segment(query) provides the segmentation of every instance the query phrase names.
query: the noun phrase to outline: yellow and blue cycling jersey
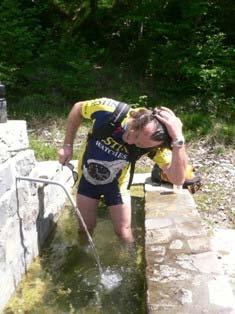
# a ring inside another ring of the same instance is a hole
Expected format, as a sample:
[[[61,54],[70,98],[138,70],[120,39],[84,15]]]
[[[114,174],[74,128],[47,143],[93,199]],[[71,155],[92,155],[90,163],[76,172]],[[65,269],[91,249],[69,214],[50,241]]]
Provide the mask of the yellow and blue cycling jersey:
[[[88,138],[79,162],[79,173],[83,175],[79,183],[84,186],[84,179],[92,185],[95,186],[103,187],[108,194],[109,189],[106,188],[110,185],[110,194],[114,189],[114,184],[116,184],[119,190],[125,189],[127,186],[129,178],[129,173],[130,163],[128,145],[124,142],[122,138],[129,113],[127,117],[122,121],[121,125],[117,125],[112,134],[102,139],[96,139],[92,136]],[[95,100],[84,101],[82,105],[82,115],[84,118],[92,120],[93,124],[93,129],[99,128],[114,111],[119,102],[112,99],[105,98],[93,99]],[[156,149],[156,153],[152,159],[161,167],[171,162],[171,151],[167,149]],[[80,187],[83,195],[85,188]],[[129,109],[132,110],[139,110],[137,109]],[[89,188],[91,191],[91,186]]]

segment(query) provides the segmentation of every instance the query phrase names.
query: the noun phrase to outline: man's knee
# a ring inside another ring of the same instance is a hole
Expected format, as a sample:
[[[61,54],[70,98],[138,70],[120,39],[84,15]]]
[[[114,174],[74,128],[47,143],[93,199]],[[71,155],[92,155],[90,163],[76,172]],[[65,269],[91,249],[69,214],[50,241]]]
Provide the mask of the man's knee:
[[[121,239],[128,242],[132,242],[133,240],[133,238],[131,226],[119,226],[114,229],[117,236]]]

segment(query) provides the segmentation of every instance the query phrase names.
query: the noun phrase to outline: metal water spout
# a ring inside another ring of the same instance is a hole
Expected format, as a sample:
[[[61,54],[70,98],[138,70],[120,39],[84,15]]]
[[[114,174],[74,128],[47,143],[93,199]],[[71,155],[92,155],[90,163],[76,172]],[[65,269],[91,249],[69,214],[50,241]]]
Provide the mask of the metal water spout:
[[[0,81],[0,123],[6,123],[7,121],[7,103],[5,97],[5,87]]]
[[[25,181],[37,183],[42,183],[46,185],[49,184],[60,186],[63,190],[68,198],[71,204],[79,218],[87,235],[88,239],[93,250],[93,252],[99,271],[101,277],[103,272],[101,265],[99,257],[93,241],[91,236],[88,230],[84,220],[73,198],[68,190],[65,186],[65,185],[60,182],[52,180],[41,178],[35,178],[23,176],[17,176],[16,179],[16,189],[18,188],[17,186],[17,182],[20,181]]]

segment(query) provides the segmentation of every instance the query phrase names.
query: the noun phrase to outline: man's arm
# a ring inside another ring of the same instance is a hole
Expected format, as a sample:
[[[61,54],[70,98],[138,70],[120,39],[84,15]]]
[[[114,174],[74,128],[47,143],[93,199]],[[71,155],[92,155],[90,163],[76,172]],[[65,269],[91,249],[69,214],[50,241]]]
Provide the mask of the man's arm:
[[[82,102],[79,102],[74,105],[69,114],[67,122],[66,132],[63,146],[59,150],[58,152],[59,156],[59,162],[64,165],[65,164],[69,162],[72,158],[73,152],[73,142],[77,131],[82,121],[82,113],[81,115]]]
[[[187,160],[188,160],[186,151],[184,145],[178,146],[173,144],[172,151],[172,156],[170,165],[162,167],[164,173],[165,173],[170,181],[174,184],[178,185],[182,185],[185,179],[185,176],[187,164]],[[157,117],[166,127],[170,137],[171,137],[173,143],[178,140],[183,138],[182,128],[182,124],[181,120],[177,117],[175,115],[169,108],[161,107],[158,112]]]
[[[171,163],[167,166],[163,166],[162,170],[166,175],[170,182],[177,185],[181,185],[184,183],[187,164],[187,155],[184,146],[180,147],[173,147],[172,150],[172,158]]]

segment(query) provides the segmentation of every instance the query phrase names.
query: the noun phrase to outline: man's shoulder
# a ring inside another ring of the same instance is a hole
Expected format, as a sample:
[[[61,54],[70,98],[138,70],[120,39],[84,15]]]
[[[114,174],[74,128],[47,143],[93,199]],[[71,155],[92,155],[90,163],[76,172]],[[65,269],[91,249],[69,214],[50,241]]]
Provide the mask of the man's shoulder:
[[[103,112],[113,112],[117,106],[119,102],[113,99],[104,97],[102,98],[98,98],[90,100],[84,101],[83,100],[82,111],[82,115],[86,118],[94,118],[96,113]]]
[[[118,106],[119,101],[109,98],[105,97],[104,97],[100,98],[96,98],[91,100],[88,100],[83,102],[84,105],[90,105],[101,106],[106,107],[104,106],[116,108],[117,104]]]

